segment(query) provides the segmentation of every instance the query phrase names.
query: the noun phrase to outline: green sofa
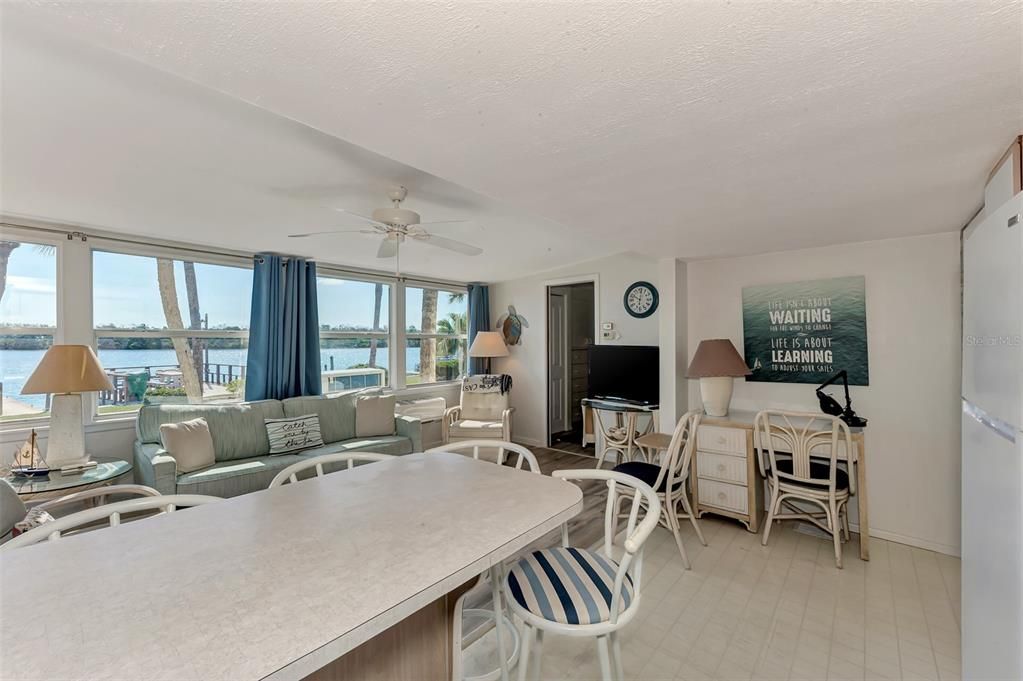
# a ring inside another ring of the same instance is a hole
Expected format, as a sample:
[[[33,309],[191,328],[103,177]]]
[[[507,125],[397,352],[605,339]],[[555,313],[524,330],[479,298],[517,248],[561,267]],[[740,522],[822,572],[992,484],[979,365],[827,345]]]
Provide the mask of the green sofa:
[[[363,451],[400,455],[422,450],[421,425],[418,419],[401,416],[395,418],[395,434],[391,436],[357,438],[355,434],[356,393],[331,397],[301,397],[282,400],[268,400],[221,406],[199,404],[191,405],[143,405],[138,414],[134,447],[135,478],[138,483],[150,486],[165,494],[199,494],[228,497],[264,489],[280,470],[301,460],[328,453]],[[179,474],[174,458],[161,446],[160,424],[189,420],[204,417],[209,426],[214,446],[216,463],[208,468]],[[294,417],[309,414],[318,414],[324,445],[292,454],[270,456],[264,419]]]

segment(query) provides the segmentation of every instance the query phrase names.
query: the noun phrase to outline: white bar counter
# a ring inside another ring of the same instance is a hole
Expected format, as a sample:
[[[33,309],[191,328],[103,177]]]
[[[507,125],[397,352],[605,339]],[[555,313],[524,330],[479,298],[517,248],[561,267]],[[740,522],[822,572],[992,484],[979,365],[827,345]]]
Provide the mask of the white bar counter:
[[[572,483],[450,454],[414,454],[200,507],[0,553],[0,679],[161,679],[206,681],[304,678],[434,602],[582,511],[582,491]]]

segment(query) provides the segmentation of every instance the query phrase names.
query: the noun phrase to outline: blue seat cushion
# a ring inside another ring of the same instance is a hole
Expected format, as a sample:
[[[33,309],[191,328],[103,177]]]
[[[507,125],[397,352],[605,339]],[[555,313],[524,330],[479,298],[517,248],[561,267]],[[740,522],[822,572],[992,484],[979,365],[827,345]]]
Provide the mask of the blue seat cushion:
[[[807,483],[807,486],[827,488],[830,470],[830,464],[822,461],[810,460],[810,475],[818,482],[812,483]],[[836,468],[836,490],[843,490],[848,489],[849,485],[848,473],[843,468]],[[793,474],[793,465],[791,459],[778,459],[776,464],[779,472],[791,475]],[[799,484],[792,481],[785,481],[789,484]]]
[[[660,472],[660,466],[654,464],[638,461],[631,461],[617,465],[613,469],[614,472],[619,472],[637,478],[648,485],[654,487]],[[665,493],[667,485],[667,475],[665,478],[654,490],[660,493]],[[675,489],[679,486],[676,484]]]
[[[546,620],[565,624],[586,625],[610,621],[610,608],[618,563],[593,551],[569,547],[555,547],[536,551],[522,559],[509,571],[508,582],[511,597],[526,610]],[[622,586],[622,611],[628,608],[634,597],[633,579],[627,575]]]

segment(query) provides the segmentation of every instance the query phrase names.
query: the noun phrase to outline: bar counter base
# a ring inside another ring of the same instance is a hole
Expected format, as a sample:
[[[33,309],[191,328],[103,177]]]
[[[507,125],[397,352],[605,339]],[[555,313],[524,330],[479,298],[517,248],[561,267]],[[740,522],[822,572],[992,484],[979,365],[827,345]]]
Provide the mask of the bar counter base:
[[[306,681],[451,681],[454,667],[453,657],[456,608],[458,599],[478,580],[474,579],[433,602],[305,678]]]

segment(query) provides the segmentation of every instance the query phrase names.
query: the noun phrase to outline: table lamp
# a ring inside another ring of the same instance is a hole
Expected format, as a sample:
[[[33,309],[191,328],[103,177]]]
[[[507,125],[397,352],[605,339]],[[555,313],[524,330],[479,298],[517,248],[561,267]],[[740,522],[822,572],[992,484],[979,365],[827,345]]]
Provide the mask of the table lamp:
[[[709,416],[723,417],[727,415],[733,389],[734,378],[748,375],[752,373],[729,339],[711,339],[701,341],[687,371],[686,378],[699,378],[704,411]]]
[[[86,463],[89,458],[85,455],[82,392],[114,389],[91,347],[84,345],[53,345],[47,351],[22,388],[21,394],[53,394],[50,411],[50,424],[46,460],[51,469]]]
[[[478,331],[469,350],[469,357],[474,358],[487,358],[487,372],[490,373],[490,358],[497,357],[506,357],[510,354],[502,336],[500,332],[492,331]]]

